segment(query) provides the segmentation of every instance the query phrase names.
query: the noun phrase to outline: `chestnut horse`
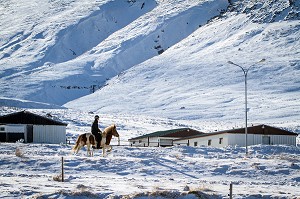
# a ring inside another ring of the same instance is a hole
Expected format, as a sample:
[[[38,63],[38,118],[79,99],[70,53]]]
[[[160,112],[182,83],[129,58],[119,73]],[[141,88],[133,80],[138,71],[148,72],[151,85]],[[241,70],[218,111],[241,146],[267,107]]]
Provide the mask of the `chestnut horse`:
[[[110,151],[112,150],[112,146],[110,146],[110,142],[112,138],[112,136],[118,137],[118,140],[120,140],[120,138],[116,128],[116,125],[114,124],[110,126],[105,128],[103,132],[102,133],[102,138],[101,142],[100,147],[102,147],[102,153],[103,157],[105,156],[105,152],[106,148],[110,148],[107,150]]]
[[[94,135],[91,133],[86,133],[79,135],[79,137],[78,137],[75,145],[72,150],[73,150],[76,155],[80,149],[84,146],[87,145],[87,155],[89,156],[93,156],[93,151],[90,150],[90,146],[96,146],[97,144],[97,142]],[[110,151],[112,150],[112,146],[110,146],[110,142],[112,138],[112,136],[118,137],[119,140],[119,135],[116,129],[116,125],[114,124],[110,126],[105,128],[103,132],[101,133],[102,139],[101,138],[100,148],[102,148],[102,154],[104,158],[106,148],[110,148],[107,150]]]

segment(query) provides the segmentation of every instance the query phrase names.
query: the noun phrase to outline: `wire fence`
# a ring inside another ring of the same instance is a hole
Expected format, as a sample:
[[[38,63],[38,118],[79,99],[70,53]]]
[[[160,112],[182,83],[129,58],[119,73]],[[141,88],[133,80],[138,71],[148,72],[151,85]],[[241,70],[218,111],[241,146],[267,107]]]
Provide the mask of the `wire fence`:
[[[120,144],[122,143],[114,144],[109,144],[112,146],[123,146],[140,147],[162,147],[179,146],[177,145],[184,146],[189,146],[191,145],[187,142],[178,143],[177,141],[175,145],[173,142],[171,143],[168,142],[168,143],[157,141],[152,141],[150,142],[140,142],[136,143],[128,142],[128,144]],[[76,140],[74,139],[67,138],[66,140],[66,144],[69,145],[74,145],[76,142]]]

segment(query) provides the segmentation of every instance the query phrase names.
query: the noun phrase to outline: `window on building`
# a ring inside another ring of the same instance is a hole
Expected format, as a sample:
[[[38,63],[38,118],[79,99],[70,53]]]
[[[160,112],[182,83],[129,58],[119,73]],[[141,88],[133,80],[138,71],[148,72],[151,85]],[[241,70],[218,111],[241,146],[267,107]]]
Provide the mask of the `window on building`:
[[[211,146],[211,140],[208,140],[208,146]]]
[[[135,141],[131,142],[134,144],[135,144]]]
[[[223,138],[219,138],[219,144],[222,144],[223,142]]]
[[[199,144],[196,142],[194,142],[194,146],[197,146]]]
[[[5,127],[0,127],[0,131],[5,131]]]
[[[139,143],[142,143],[142,140],[139,140]]]

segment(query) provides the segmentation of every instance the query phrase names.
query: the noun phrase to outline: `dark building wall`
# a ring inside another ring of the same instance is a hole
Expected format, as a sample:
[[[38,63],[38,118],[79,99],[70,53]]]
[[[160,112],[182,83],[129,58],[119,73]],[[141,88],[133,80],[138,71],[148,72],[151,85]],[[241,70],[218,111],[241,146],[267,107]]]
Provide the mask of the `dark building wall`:
[[[21,139],[24,139],[24,133],[0,133],[0,142],[15,142]]]

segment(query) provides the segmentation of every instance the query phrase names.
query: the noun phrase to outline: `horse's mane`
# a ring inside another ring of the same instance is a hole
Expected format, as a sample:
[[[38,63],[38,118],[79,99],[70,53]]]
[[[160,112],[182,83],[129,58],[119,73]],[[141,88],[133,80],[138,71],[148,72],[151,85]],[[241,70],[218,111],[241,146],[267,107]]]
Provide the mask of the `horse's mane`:
[[[112,125],[107,127],[103,130],[106,132],[109,134],[110,134],[112,130],[115,126],[114,124]]]

